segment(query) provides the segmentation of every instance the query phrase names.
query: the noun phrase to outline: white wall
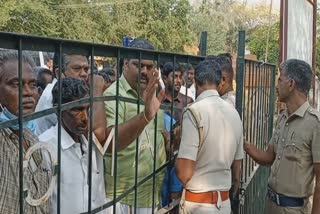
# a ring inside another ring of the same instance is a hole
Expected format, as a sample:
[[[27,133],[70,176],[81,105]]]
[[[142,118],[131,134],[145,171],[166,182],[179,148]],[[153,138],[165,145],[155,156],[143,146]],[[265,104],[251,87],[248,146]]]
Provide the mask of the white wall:
[[[288,0],[288,31],[287,38],[288,36],[287,51],[287,59],[293,58],[297,58],[303,60],[307,62],[312,66],[312,56],[313,22],[313,6],[306,0]]]

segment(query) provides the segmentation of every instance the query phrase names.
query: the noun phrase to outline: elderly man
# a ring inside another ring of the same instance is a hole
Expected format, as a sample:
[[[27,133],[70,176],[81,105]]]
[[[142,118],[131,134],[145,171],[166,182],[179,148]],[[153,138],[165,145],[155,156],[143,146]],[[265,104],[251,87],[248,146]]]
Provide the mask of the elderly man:
[[[81,105],[62,111],[62,123],[60,128],[57,124],[49,129],[38,137],[43,142],[51,144],[55,148],[57,148],[58,140],[58,129],[61,128],[61,190],[60,194],[61,200],[60,213],[82,213],[88,211],[88,192],[89,188],[88,183],[88,165],[89,148],[88,139],[89,103]],[[102,206],[107,202],[105,192],[103,168],[103,151],[94,135],[94,142],[92,152],[92,201],[91,199],[92,209]],[[62,83],[61,94],[62,104],[84,98],[89,96],[89,89],[84,81],[69,78],[63,78]],[[58,106],[59,85],[56,83],[52,91],[53,97],[53,105]],[[55,189],[52,199],[51,213],[57,213],[57,193]],[[106,213],[106,210],[100,213]],[[104,84],[102,81],[100,84]]]
[[[230,214],[231,211],[229,197],[229,190],[231,187],[231,165],[234,160],[242,159],[244,155],[243,151],[242,124],[238,114],[234,107],[221,99],[217,91],[221,78],[221,70],[219,65],[213,60],[206,60],[196,65],[195,72],[196,100],[195,103],[188,107],[183,115],[181,143],[176,164],[176,172],[178,177],[185,187],[182,197],[180,208],[180,213],[191,213],[204,214],[209,213]]]
[[[165,144],[162,132],[164,128],[163,123],[163,114],[159,109],[165,92],[161,90],[157,97],[155,92],[158,87],[159,77],[159,73],[154,67],[154,62],[151,60],[128,59],[124,59],[123,73],[119,80],[119,96],[134,99],[136,100],[142,98],[144,102],[140,107],[140,113],[137,113],[137,105],[134,103],[124,102],[120,101],[118,105],[118,114],[116,114],[116,101],[111,101],[105,102],[105,107],[108,125],[108,133],[116,124],[116,118],[118,117],[117,165],[116,195],[119,196],[124,193],[135,184],[135,168],[138,167],[138,172],[137,176],[138,182],[153,172],[154,160],[154,156],[156,156],[156,169],[164,164],[166,159]],[[159,193],[163,177],[163,173],[159,173],[156,178],[155,189],[155,204],[152,204],[153,192],[153,184],[152,179],[147,181],[137,188],[136,208],[137,214],[152,213],[153,205],[157,206],[159,203]],[[114,180],[112,166],[112,156],[110,153],[105,156],[105,172],[106,192],[109,199],[113,199],[114,189]],[[128,214],[133,212],[135,204],[135,194],[132,192],[122,199],[117,207],[117,213],[121,213]],[[153,44],[143,39],[136,39],[130,43],[130,47],[133,48],[154,50]],[[105,96],[115,96],[117,89],[115,82],[104,93]],[[138,160],[136,163],[136,140],[139,136],[138,151]],[[157,129],[155,129],[154,119],[157,113]],[[141,69],[141,77],[139,81],[139,66]],[[157,145],[153,144],[156,137]],[[102,120],[102,113],[99,115]],[[111,152],[111,145],[108,151]],[[140,98],[138,95],[139,90]]]
[[[1,167],[0,176],[0,214],[11,214],[20,212],[19,205],[19,189],[27,190],[28,194],[33,198],[39,198],[45,194],[49,187],[50,175],[51,168],[46,168],[47,164],[44,160],[42,150],[34,152],[29,162],[30,163],[24,171],[23,179],[24,183],[21,188],[19,184],[19,169],[19,158],[19,125],[15,124],[8,128],[0,129],[0,163]],[[4,50],[0,52],[0,89],[1,93],[0,100],[1,107],[0,118],[0,123],[15,119],[19,113],[19,89],[18,66],[18,51],[6,51]],[[22,104],[23,116],[34,112],[36,102],[33,94],[37,92],[36,77],[33,71],[34,63],[28,55],[22,54]],[[34,125],[29,121],[23,122],[23,131],[22,140],[24,152],[38,142],[37,138],[30,132]],[[49,213],[49,202],[45,201],[39,206],[30,205],[30,202],[24,200],[24,214],[45,214]]]
[[[291,213],[294,214],[302,213],[311,214],[316,214],[320,213],[320,119],[320,113],[311,107],[309,105],[307,98],[308,93],[311,87],[312,71],[311,67],[305,62],[297,59],[291,59],[284,62],[280,65],[280,76],[278,80],[277,90],[279,101],[285,103],[287,108],[279,115],[273,135],[266,151],[259,150],[252,144],[245,144],[245,150],[258,164],[266,166],[271,166],[271,173],[269,178],[268,193],[266,205],[266,213],[279,214]],[[311,207],[309,199],[313,194],[313,202]]]

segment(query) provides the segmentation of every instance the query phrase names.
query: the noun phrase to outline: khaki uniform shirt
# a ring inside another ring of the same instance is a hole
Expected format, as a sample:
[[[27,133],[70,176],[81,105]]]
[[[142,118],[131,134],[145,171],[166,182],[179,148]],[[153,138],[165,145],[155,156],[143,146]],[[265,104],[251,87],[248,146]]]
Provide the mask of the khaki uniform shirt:
[[[271,174],[269,178],[269,186],[278,193],[293,197],[307,197],[313,194],[314,184],[313,179],[314,181],[313,163],[320,163],[320,113],[311,107],[310,107],[308,102],[305,102],[299,109],[290,116],[289,117],[286,110],[281,113],[277,122],[274,133],[271,139],[270,143],[274,145],[274,152],[276,156],[275,160],[271,168]]]
[[[0,175],[0,214],[14,214],[19,213],[19,142],[18,137],[9,129],[0,129],[0,164],[1,168]],[[44,161],[42,154],[38,150],[33,153],[32,157],[34,161],[34,166],[30,161],[27,169],[24,169],[23,184],[23,189],[27,188],[30,192],[32,198],[37,199],[45,194],[49,187],[49,182],[51,179],[51,169],[47,168],[48,163]],[[40,206],[31,206],[24,200],[24,214],[45,214],[49,213],[50,200],[49,200]],[[24,130],[23,137],[27,145],[30,147],[39,141],[36,138],[29,130]]]
[[[202,192],[222,190],[223,191],[231,189],[231,166],[233,161],[243,159],[244,155],[243,146],[242,123],[238,113],[233,106],[222,100],[216,90],[207,90],[200,94],[193,106],[197,109],[201,116],[201,126],[203,126],[203,143],[199,146],[199,134],[195,122],[189,112],[187,112],[183,115],[182,130],[182,137],[178,157],[195,161],[196,163],[194,174],[188,183],[187,183],[185,188],[193,192]]]

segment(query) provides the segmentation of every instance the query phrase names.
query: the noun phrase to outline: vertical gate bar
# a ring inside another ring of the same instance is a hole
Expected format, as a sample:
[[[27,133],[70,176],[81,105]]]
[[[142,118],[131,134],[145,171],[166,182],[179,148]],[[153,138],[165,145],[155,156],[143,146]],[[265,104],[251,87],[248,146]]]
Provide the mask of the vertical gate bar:
[[[270,79],[271,70],[271,66],[269,66],[267,70],[266,77],[267,77],[266,92],[266,101],[267,103],[266,110],[268,113],[268,118],[266,126],[266,139],[267,139],[265,147],[268,145],[269,137],[269,123],[272,116],[270,110],[269,112],[270,106],[271,104],[269,100],[271,95],[271,83],[270,85],[271,81]]]
[[[113,174],[114,178],[113,183],[114,183],[113,196],[113,214],[116,214],[116,209],[117,189],[117,147],[118,143],[119,121],[119,82],[120,66],[122,67],[122,65],[120,65],[121,59],[120,60],[121,54],[120,48],[118,48],[117,53],[117,67],[116,86],[116,98],[115,96],[116,104],[116,112],[115,125],[114,134],[115,142],[114,155],[113,159],[114,158],[113,162],[114,162]]]
[[[265,102],[264,109],[264,119],[265,117],[264,124],[264,135],[263,139],[264,139],[263,149],[265,149],[268,139],[268,121],[269,120],[268,115],[268,95],[268,90],[267,92],[268,86],[268,79],[269,81],[268,74],[268,70],[269,66],[267,66],[265,67],[264,78],[264,104]]]
[[[23,38],[19,37],[18,46],[18,69],[19,89],[19,111],[18,115],[19,131],[19,178],[19,200],[20,214],[24,214],[24,199],[23,180],[23,159],[24,159],[23,155],[24,151],[23,142],[23,113],[22,98],[23,92],[22,71],[22,39]]]
[[[262,126],[262,137],[261,144],[263,150],[264,148],[265,142],[265,132],[266,128],[265,123],[267,121],[266,114],[267,113],[266,111],[265,104],[266,106],[265,97],[265,86],[266,81],[265,76],[267,66],[266,64],[263,68],[262,79],[262,112],[261,116],[262,118],[261,122]]]
[[[138,187],[137,185],[138,181],[138,174],[139,156],[139,140],[140,136],[138,136],[136,140],[136,146],[135,163],[135,178],[134,191],[135,189],[134,196],[134,212],[132,213],[136,214],[137,212],[137,205]],[[137,115],[140,114],[140,95],[141,83],[140,85],[141,77],[141,65],[142,55],[140,50],[139,53],[139,68],[138,79],[137,94],[138,98],[137,99]]]
[[[242,116],[243,130],[244,134],[246,131],[246,127],[245,125],[247,117],[246,110],[247,109],[246,106],[246,79],[248,74],[247,69],[247,65],[246,60],[244,64],[243,78],[242,82],[243,86],[243,91],[242,98],[243,96],[242,111]]]
[[[247,62],[247,67],[249,68],[249,72],[248,89],[248,103],[247,110],[248,108],[247,121],[247,130],[245,134],[246,134],[246,141],[249,141],[251,144],[252,138],[251,139],[252,128],[251,126],[252,122],[252,102],[251,98],[252,94],[252,83],[251,85],[253,71],[252,70],[252,62],[248,61]],[[245,160],[245,182],[247,182],[248,174],[248,167],[249,157],[250,156],[246,155]],[[251,106],[251,110],[250,108]]]
[[[240,32],[239,30],[238,41],[238,50],[236,66],[236,109],[238,112],[241,119],[243,118],[243,88],[244,86],[243,85],[245,81],[243,81],[244,76],[245,62],[245,31],[241,30]],[[246,174],[245,177],[245,183],[247,179],[247,178]]]
[[[93,129],[93,119],[92,121],[93,115],[93,100],[94,80],[93,82],[94,75],[93,70],[94,72],[94,48],[95,47],[91,46],[90,55],[90,68],[91,72],[90,73],[90,100],[89,98],[90,104],[89,102],[90,108],[89,112],[90,118],[90,122],[89,120],[90,125],[89,132],[89,149],[88,162],[89,160],[88,167],[88,209],[88,213],[91,213],[91,208],[92,188],[92,155],[93,137],[93,133],[92,135]]]
[[[158,115],[157,113],[155,118],[154,125],[155,123],[154,133],[154,148],[153,154],[154,152],[153,163],[153,175],[152,180],[153,178],[152,197],[152,213],[154,213],[155,205],[155,186],[156,178],[155,174],[156,166],[157,148],[157,124],[158,120],[157,120]],[[159,65],[160,63],[160,55],[157,55],[157,70],[161,73]]]
[[[62,80],[61,82],[62,76],[62,44],[60,41],[59,46],[59,64],[58,83],[59,90],[58,93],[58,103],[57,110],[58,116],[57,114],[58,120],[58,146],[57,144],[58,150],[58,161],[57,172],[58,170],[57,179],[57,214],[60,214],[60,207],[61,199],[60,195],[61,191],[60,189],[61,175],[61,129],[62,123],[61,125],[62,114],[61,110],[62,96],[61,92],[62,86]]]
[[[239,114],[241,119],[242,119],[242,106],[243,106],[242,102],[243,86],[243,82],[245,59],[245,31],[239,31],[238,44],[238,53],[236,69],[237,70],[236,79],[236,84],[237,82],[236,89],[236,108]]]
[[[254,141],[254,133],[253,129],[254,123],[254,109],[253,105],[254,105],[254,86],[255,68],[255,63],[251,61],[250,62],[251,71],[250,86],[250,124],[250,134],[249,132],[250,139],[250,143],[255,144],[257,143],[255,142]],[[250,163],[251,159],[247,154],[247,167],[248,175],[246,176],[250,176]]]
[[[271,82],[270,97],[269,104],[270,102],[269,110],[270,114],[269,129],[269,139],[271,138],[273,130],[273,121],[274,117],[275,99],[275,82],[276,70],[276,66],[272,66],[271,71]]]
[[[262,72],[263,69],[261,69],[263,65],[259,65],[258,74],[258,86],[257,97],[258,101],[257,116],[257,120],[258,139],[259,147],[257,148],[261,149],[261,134],[262,129],[261,125],[261,121],[262,101],[261,95],[262,85],[261,87],[262,80],[261,76]],[[253,162],[253,165],[255,165],[255,162]]]

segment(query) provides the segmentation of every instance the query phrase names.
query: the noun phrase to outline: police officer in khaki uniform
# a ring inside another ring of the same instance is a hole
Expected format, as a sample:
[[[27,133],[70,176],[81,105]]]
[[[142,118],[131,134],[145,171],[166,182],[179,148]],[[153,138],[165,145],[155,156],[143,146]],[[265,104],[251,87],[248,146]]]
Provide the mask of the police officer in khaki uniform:
[[[229,191],[231,187],[231,164],[236,160],[242,160],[244,155],[243,146],[243,142],[242,123],[238,114],[234,107],[222,99],[217,92],[217,88],[221,79],[221,70],[217,62],[210,60],[205,60],[198,65],[195,69],[196,99],[195,103],[187,107],[183,115],[181,142],[176,163],[176,168],[177,176],[184,185],[184,189],[180,206],[180,213],[185,214],[216,214],[230,214],[231,210],[229,196]]]
[[[275,130],[267,150],[261,151],[251,144],[245,144],[245,150],[259,165],[271,166],[271,172],[268,184],[268,191],[266,205],[266,214],[320,214],[320,113],[309,106],[307,99],[307,95],[311,87],[312,72],[311,68],[306,62],[295,59],[291,59],[282,63],[280,67],[280,76],[278,80],[277,91],[280,101],[285,103],[287,108],[280,114],[276,124]],[[313,194],[313,204],[309,199]]]

